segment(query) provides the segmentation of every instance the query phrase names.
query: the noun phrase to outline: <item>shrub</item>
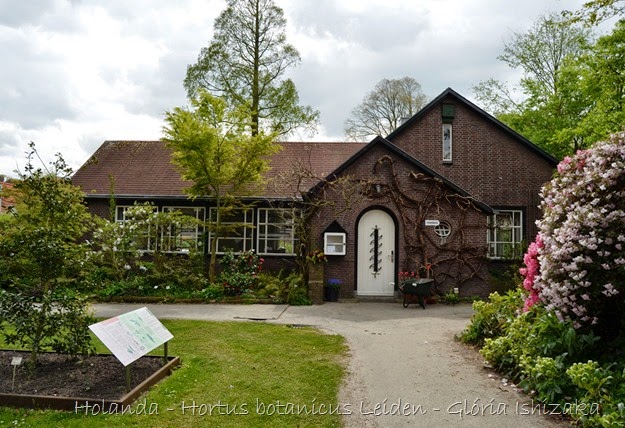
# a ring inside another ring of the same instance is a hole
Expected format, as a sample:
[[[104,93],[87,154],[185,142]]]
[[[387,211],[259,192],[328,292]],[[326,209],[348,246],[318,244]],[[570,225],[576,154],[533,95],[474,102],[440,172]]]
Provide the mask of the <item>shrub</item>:
[[[615,367],[614,363],[602,366],[597,362],[592,360],[587,362],[573,364],[565,372],[577,388],[576,400],[587,408],[597,407],[598,412],[587,412],[571,415],[581,421],[584,426],[625,426],[625,368]]]
[[[621,280],[625,275],[625,133],[613,135],[609,141],[596,144],[592,149],[578,152],[575,156],[565,158],[558,166],[558,172],[552,181],[543,188],[541,207],[545,216],[538,222],[540,238],[545,245],[537,257],[540,267],[540,272],[533,281],[533,286],[541,301],[562,320],[570,320],[576,328],[592,329],[603,334],[606,339],[613,339],[625,329],[625,283]]]
[[[281,274],[273,275],[265,273],[262,273],[257,276],[258,282],[256,290],[256,296],[263,299],[267,298],[271,299],[275,302],[285,302],[288,293],[286,281],[283,279]]]
[[[514,379],[519,381],[526,391],[535,391],[538,399],[553,402],[573,393],[573,386],[565,375],[567,367],[583,359],[592,352],[597,339],[592,333],[583,334],[575,329],[571,322],[560,322],[554,314],[546,311],[542,306],[536,306],[516,317],[507,327],[504,334],[498,337],[485,339],[485,345],[480,352],[490,364]]]
[[[505,333],[507,328],[516,317],[518,312],[522,305],[523,299],[523,295],[520,289],[508,291],[504,296],[496,292],[490,295],[488,301],[474,301],[473,306],[474,314],[469,325],[461,334],[460,338],[463,342],[475,345],[482,346],[486,338],[495,338]]]
[[[303,276],[297,273],[291,273],[285,280],[287,287],[288,292],[287,297],[287,303],[294,306],[301,305],[311,305],[312,303],[308,295],[308,290]]]
[[[25,346],[31,352],[30,367],[34,368],[39,353],[47,347],[74,354],[91,351],[90,339],[86,327],[91,320],[86,311],[86,303],[72,291],[78,280],[90,266],[89,249],[83,238],[93,218],[86,210],[81,190],[71,184],[72,171],[59,154],[50,167],[35,168],[31,160],[39,156],[32,142],[25,173],[19,173],[19,178],[14,187],[14,197],[16,201],[16,212],[7,220],[0,222],[0,277],[6,278],[6,288],[0,300],[0,319],[13,325],[17,331],[13,334],[4,333],[7,343]]]
[[[547,403],[556,403],[558,399],[564,396],[564,390],[570,391],[572,384],[566,381],[564,359],[566,355],[562,354],[554,358],[550,357],[539,357],[521,356],[519,363],[521,372],[519,385],[527,391],[535,391],[538,400]]]
[[[222,286],[215,284],[210,284],[199,292],[199,296],[204,299],[211,301],[212,300],[221,300],[224,296],[224,289]]]
[[[229,250],[222,258],[220,262],[222,268],[218,282],[223,286],[225,295],[230,296],[237,296],[252,290],[257,282],[257,277],[261,270],[264,260],[252,250],[235,254]]]

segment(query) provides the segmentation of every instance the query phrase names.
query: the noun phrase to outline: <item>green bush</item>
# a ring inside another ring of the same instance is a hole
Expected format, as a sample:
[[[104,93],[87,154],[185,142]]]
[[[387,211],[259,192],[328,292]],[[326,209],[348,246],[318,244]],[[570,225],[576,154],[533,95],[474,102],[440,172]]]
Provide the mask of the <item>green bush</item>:
[[[475,301],[473,304],[474,314],[468,327],[461,333],[460,338],[463,342],[479,346],[482,346],[487,338],[495,338],[505,333],[507,328],[517,316],[517,314],[523,306],[523,292],[518,288],[501,295],[496,292],[490,295],[488,301]]]
[[[205,288],[198,293],[201,298],[211,301],[221,300],[224,296],[224,289],[222,286],[215,284],[210,284]]]
[[[258,298],[265,299],[270,299],[277,303],[286,301],[287,293],[287,282],[282,278],[282,274],[275,275],[264,273],[260,273],[257,278],[258,281],[255,293]]]
[[[308,290],[305,283],[303,276],[298,273],[291,273],[285,280],[287,287],[288,291],[287,298],[287,303],[294,306],[301,305],[311,305],[312,303],[308,295]]]
[[[547,357],[539,357],[521,356],[519,363],[521,370],[521,380],[518,385],[522,387],[527,391],[535,391],[537,400],[547,403],[556,403],[558,399],[563,397],[565,391],[570,392],[572,384],[566,381],[564,361],[566,354],[562,354],[555,358]]]
[[[71,184],[72,171],[59,154],[49,166],[37,168],[31,162],[39,157],[32,142],[24,172],[20,173],[10,196],[16,200],[15,211],[0,223],[0,275],[2,286],[0,300],[0,324],[5,322],[14,326],[14,333],[1,329],[6,343],[25,347],[31,352],[30,369],[34,369],[39,352],[49,348],[73,354],[89,353],[92,349],[87,327],[92,320],[87,311],[87,303],[74,292],[80,280],[91,268],[90,249],[84,238],[94,220],[84,205],[82,191]]]
[[[625,426],[625,369],[612,364],[601,366],[597,361],[589,361],[585,363],[577,363],[570,366],[565,372],[577,389],[575,400],[586,408],[597,408],[599,412],[585,412],[572,416],[579,420],[585,426],[610,427]]]
[[[237,296],[248,293],[254,289],[257,282],[257,277],[260,272],[264,260],[257,255],[254,251],[241,252],[236,254],[229,250],[222,258],[220,262],[222,270],[217,281],[224,287],[225,296]]]
[[[546,311],[543,307],[535,306],[531,310],[516,317],[507,327],[501,336],[493,338],[486,338],[484,347],[479,351],[491,365],[516,381],[527,391],[534,391],[539,400],[545,400],[551,403],[573,394],[573,385],[565,375],[566,370],[571,364],[581,361],[592,352],[597,339],[592,333],[584,334],[575,330],[571,322],[560,322],[554,314]]]
[[[5,344],[19,346],[28,349],[31,353],[29,368],[31,373],[36,364],[37,357],[42,351],[51,350],[72,355],[89,355],[95,351],[87,326],[96,321],[87,310],[88,306],[85,299],[68,289],[58,289],[46,292],[39,296],[32,296],[12,290],[8,291],[0,289],[0,331],[3,335]],[[4,329],[7,324],[13,327],[11,331]]]

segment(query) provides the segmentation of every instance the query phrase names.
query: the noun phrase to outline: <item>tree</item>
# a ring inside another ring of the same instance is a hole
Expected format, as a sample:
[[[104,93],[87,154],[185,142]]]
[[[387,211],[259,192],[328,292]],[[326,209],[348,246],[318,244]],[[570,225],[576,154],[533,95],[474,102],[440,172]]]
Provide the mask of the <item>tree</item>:
[[[90,353],[93,349],[87,327],[92,319],[87,313],[85,301],[74,292],[77,281],[88,265],[88,249],[84,238],[92,219],[84,204],[82,191],[71,184],[70,179],[72,172],[59,154],[50,168],[35,168],[32,161],[38,156],[33,143],[25,170],[16,181],[12,195],[16,202],[16,207],[9,220],[0,223],[0,327],[1,332],[4,320],[13,326],[13,331],[4,331],[5,343],[23,346],[31,351],[30,368],[34,368],[38,355],[43,349],[50,347],[59,352],[65,352],[73,354]]]
[[[610,134],[621,131],[625,123],[625,77],[623,73],[625,66],[625,21],[619,21],[615,26],[611,34],[600,37],[594,45],[584,54],[571,64],[574,74],[573,83],[577,89],[577,99],[585,99],[585,111],[579,115],[579,120],[566,131],[565,138],[569,135],[589,142],[593,142],[608,138]]]
[[[543,148],[557,156],[562,156],[580,148],[574,143],[553,140],[553,136],[562,129],[572,126],[587,107],[585,100],[580,100],[574,86],[574,75],[568,74],[569,81],[564,83],[562,71],[566,63],[579,57],[588,49],[591,31],[578,24],[572,24],[560,15],[552,14],[539,18],[527,33],[514,33],[510,42],[504,44],[504,53],[497,58],[514,69],[520,68],[524,73],[519,85],[519,90],[511,89],[505,84],[492,79],[480,83],[473,88],[477,99],[501,120]]]
[[[356,141],[368,140],[378,135],[385,136],[391,133],[400,125],[403,118],[410,117],[420,110],[427,103],[427,97],[422,91],[421,86],[414,78],[404,77],[400,79],[384,79],[377,83],[373,91],[366,95],[361,104],[354,108],[350,116],[345,123],[345,131],[347,138]]]
[[[320,114],[309,106],[300,106],[298,92],[292,80],[283,78],[285,71],[289,68],[297,65],[300,61],[299,53],[293,46],[287,43],[285,31],[286,23],[282,9],[276,6],[272,0],[227,0],[228,6],[215,21],[213,39],[207,48],[202,48],[197,63],[188,66],[184,85],[190,99],[194,99],[202,88],[217,96],[225,98],[231,105],[236,106],[246,112],[251,117],[252,135],[256,135],[261,129],[285,135],[302,126],[315,129]]]
[[[250,132],[249,115],[244,107],[229,109],[226,100],[214,96],[205,91],[200,91],[198,97],[192,101],[193,110],[178,108],[165,114],[167,126],[163,128],[164,140],[173,151],[173,162],[182,170],[182,178],[193,183],[187,191],[191,197],[210,197],[215,201],[217,215],[214,220],[209,218],[207,226],[212,235],[210,250],[209,280],[214,281],[216,266],[217,239],[223,231],[221,220],[228,210],[236,207],[238,198],[255,191],[262,182],[262,173],[269,168],[265,157],[278,151],[280,147],[275,143],[276,133],[265,134],[261,129],[258,133]]]
[[[583,4],[581,9],[574,12],[566,11],[562,14],[573,22],[581,22],[588,25],[597,25],[604,21],[616,16],[622,15],[625,11],[625,0],[590,0]]]

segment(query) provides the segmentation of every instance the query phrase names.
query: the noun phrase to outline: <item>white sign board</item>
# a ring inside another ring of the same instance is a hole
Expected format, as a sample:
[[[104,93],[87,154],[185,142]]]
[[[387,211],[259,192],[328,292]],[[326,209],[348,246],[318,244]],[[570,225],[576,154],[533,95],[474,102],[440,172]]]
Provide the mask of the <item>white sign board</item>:
[[[425,222],[425,226],[438,226],[440,225],[440,221],[438,220],[427,220],[426,218]]]
[[[93,332],[125,367],[157,347],[173,338],[173,336],[163,325],[147,308],[143,307],[134,311],[123,314],[89,326]]]

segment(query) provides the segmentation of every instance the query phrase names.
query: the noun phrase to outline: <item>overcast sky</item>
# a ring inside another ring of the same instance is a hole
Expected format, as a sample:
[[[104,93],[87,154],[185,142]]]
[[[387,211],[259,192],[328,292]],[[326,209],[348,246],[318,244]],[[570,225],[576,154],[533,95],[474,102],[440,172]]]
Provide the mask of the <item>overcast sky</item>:
[[[78,168],[104,140],[125,139],[160,139],[165,111],[187,104],[183,83],[187,65],[196,61],[199,52],[212,38],[213,21],[225,6],[225,0],[0,0],[0,172],[15,176],[14,169],[24,167],[28,141],[34,141],[44,159],[48,162],[59,151],[73,168]],[[471,100],[473,85],[491,77],[512,82],[519,76],[496,58],[513,32],[525,32],[538,17],[552,11],[577,10],[584,0],[275,0],[283,9],[288,22],[288,41],[299,50],[302,60],[298,67],[287,72],[298,87],[301,103],[321,111],[321,125],[314,141],[343,141],[343,123],[352,110],[380,79],[410,76],[420,82],[426,95],[432,99],[449,86]]]

